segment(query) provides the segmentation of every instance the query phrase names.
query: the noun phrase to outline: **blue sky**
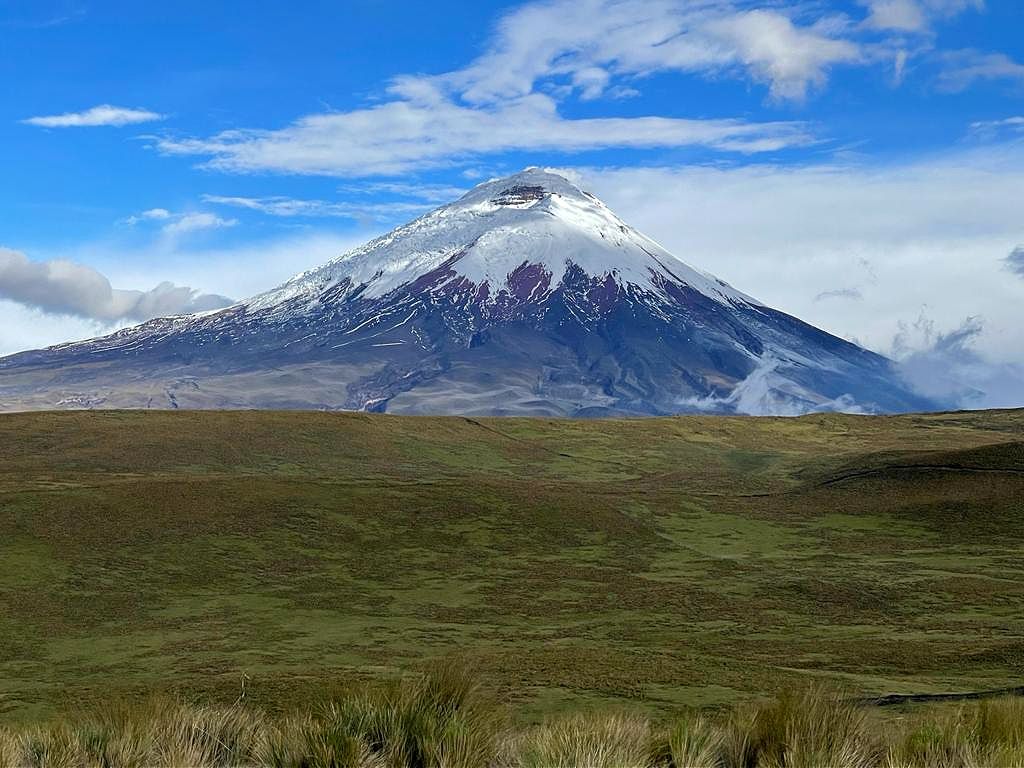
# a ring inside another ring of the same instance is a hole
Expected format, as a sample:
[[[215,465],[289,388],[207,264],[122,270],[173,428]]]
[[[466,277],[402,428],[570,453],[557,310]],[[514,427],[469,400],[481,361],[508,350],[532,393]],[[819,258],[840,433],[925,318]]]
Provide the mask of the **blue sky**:
[[[1024,240],[1024,5],[1014,0],[556,0],[528,3],[431,2],[174,3],[0,0],[0,158],[0,353],[102,332],[155,311],[195,307],[196,293],[241,299],[455,196],[482,179],[538,164],[569,170],[626,218],[686,260],[791,313],[880,351],[930,365],[943,353],[969,372],[947,386],[995,390],[1024,363],[1024,334],[1018,329],[1024,277],[1011,255]]]

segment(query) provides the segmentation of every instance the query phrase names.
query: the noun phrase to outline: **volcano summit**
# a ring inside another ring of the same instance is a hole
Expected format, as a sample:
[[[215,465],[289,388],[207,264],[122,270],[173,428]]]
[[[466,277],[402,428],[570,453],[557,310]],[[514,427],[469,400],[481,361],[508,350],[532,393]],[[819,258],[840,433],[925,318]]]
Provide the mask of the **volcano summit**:
[[[296,408],[366,410],[402,413],[585,416],[666,414],[696,412],[792,414],[818,410],[889,412],[929,409],[932,404],[905,389],[888,360],[768,307],[710,275],[690,267],[616,217],[603,203],[556,173],[529,168],[522,173],[480,185],[461,198],[259,296],[216,312],[155,320],[101,338],[18,354],[0,360],[0,409],[84,408]]]

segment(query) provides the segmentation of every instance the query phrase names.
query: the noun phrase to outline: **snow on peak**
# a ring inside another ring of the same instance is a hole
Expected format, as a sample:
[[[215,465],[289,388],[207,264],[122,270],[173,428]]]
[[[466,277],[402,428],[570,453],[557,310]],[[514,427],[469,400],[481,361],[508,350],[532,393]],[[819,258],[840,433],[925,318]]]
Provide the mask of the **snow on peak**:
[[[529,167],[518,173],[505,177],[493,179],[478,185],[450,206],[473,206],[482,204],[507,205],[517,205],[517,198],[524,198],[524,202],[537,202],[551,195],[557,195],[564,198],[583,199],[590,196],[563,175],[552,170],[535,167]]]
[[[269,309],[283,301],[302,297],[314,304],[323,292],[348,279],[352,287],[365,286],[362,297],[382,297],[449,262],[455,279],[466,279],[478,285],[488,282],[490,297],[496,297],[513,272],[524,265],[537,265],[550,275],[551,290],[556,289],[571,264],[595,278],[608,277],[663,296],[663,281],[683,283],[719,302],[759,303],[712,276],[690,267],[615,216],[601,201],[554,171],[532,167],[511,176],[482,183],[460,198],[349,252],[319,268],[297,276],[284,285],[248,302],[250,309]]]

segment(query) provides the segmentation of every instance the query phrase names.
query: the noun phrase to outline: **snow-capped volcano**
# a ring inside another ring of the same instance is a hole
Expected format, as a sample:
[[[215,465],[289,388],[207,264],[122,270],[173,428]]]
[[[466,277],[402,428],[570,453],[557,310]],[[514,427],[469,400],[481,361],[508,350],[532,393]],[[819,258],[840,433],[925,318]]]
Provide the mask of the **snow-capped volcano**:
[[[599,200],[559,175],[533,167],[513,176],[481,184],[458,201],[442,207],[315,270],[303,274],[248,303],[253,309],[280,305],[282,301],[302,294],[315,300],[329,286],[348,280],[366,298],[379,298],[436,270],[449,267],[446,286],[461,283],[487,287],[480,299],[483,304],[496,304],[503,289],[514,295],[530,282],[530,301],[541,302],[550,297],[573,265],[592,277],[609,277],[620,285],[631,284],[663,296],[665,282],[681,282],[715,299],[758,303],[712,277],[683,264],[656,243],[621,221]]]
[[[662,414],[692,411],[790,413],[831,409],[885,411],[924,409],[931,405],[902,388],[885,359],[767,307],[712,276],[687,265],[616,217],[602,202],[557,173],[531,168],[513,176],[481,184],[461,198],[253,299],[213,313],[157,320],[101,338],[0,359],[0,408],[87,407],[284,407],[387,410],[391,412],[561,415]]]

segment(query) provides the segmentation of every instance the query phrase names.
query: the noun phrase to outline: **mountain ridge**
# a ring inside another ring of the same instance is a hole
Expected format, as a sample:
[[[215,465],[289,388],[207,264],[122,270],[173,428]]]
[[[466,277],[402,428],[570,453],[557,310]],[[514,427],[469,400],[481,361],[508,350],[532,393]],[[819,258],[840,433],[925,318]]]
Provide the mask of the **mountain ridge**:
[[[690,266],[618,218],[599,200],[557,173],[530,167],[519,174],[483,183],[460,198],[258,296],[214,312],[155,320],[102,337],[0,359],[0,408],[93,407],[300,408],[385,411],[407,413],[573,416],[656,415],[690,412],[795,414],[818,410],[893,412],[930,409],[933,404],[906,389],[888,360],[769,307],[710,274]]]

